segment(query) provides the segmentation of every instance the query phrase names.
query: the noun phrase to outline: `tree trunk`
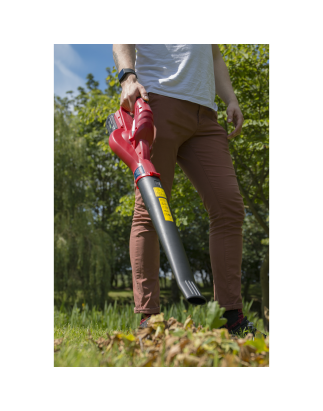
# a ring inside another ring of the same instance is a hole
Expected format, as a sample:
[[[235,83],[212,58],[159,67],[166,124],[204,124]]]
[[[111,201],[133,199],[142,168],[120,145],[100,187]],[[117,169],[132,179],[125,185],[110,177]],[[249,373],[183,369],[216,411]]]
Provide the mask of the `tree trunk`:
[[[269,322],[266,317],[265,314],[265,308],[269,309],[269,247],[268,249],[261,267],[260,272],[260,276],[262,292],[262,315],[264,323],[265,330],[269,332]]]
[[[122,270],[121,277],[122,283],[122,287],[123,289],[126,288],[125,276],[123,271]]]
[[[111,274],[110,285],[111,283],[111,288],[114,288],[113,284],[115,280],[115,275],[113,271]]]

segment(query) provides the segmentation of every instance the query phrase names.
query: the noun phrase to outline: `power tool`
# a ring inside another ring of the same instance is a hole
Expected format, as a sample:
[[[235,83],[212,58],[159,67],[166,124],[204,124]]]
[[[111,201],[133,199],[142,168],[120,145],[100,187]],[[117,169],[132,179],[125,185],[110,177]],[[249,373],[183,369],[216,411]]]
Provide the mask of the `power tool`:
[[[199,290],[196,284],[183,246],[164,190],[161,183],[160,175],[156,170],[150,159],[150,152],[155,136],[154,129],[153,114],[149,104],[139,97],[135,103],[133,116],[121,106],[116,113],[109,115],[106,121],[106,126],[109,136],[109,145],[112,150],[132,171],[137,189],[139,189],[145,205],[166,255],[179,288],[188,302],[194,305],[204,305],[206,300]]]

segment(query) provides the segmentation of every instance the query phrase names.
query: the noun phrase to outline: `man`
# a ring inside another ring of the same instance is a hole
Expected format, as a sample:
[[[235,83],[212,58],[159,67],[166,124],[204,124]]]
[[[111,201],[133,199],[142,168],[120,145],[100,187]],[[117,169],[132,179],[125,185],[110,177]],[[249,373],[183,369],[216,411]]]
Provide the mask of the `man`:
[[[175,169],[176,161],[199,193],[210,218],[210,233],[209,246],[214,285],[214,297],[226,311],[224,315],[228,320],[226,325],[230,332],[237,333],[249,325],[247,319],[242,313],[241,283],[242,227],[244,216],[244,207],[228,147],[228,140],[235,137],[242,131],[243,117],[232,87],[228,71],[220,52],[218,45],[206,45],[170,44],[146,45],[114,44],[113,54],[122,88],[121,104],[126,110],[133,111],[135,100],[139,96],[148,101],[153,112],[156,136],[151,152],[151,160],[160,176],[163,186],[169,201]],[[145,326],[149,317],[160,312],[159,299],[159,241],[139,191],[136,190],[135,206],[130,239],[130,257],[132,267],[135,313],[142,313],[141,326]],[[217,121],[216,106],[214,102],[216,92],[227,106],[228,122],[233,122],[236,127],[229,136]]]

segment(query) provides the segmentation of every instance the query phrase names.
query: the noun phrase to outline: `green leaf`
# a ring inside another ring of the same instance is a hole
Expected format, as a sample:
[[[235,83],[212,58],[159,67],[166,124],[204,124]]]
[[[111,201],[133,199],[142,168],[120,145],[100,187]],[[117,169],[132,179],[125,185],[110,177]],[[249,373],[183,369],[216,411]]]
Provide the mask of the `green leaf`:
[[[222,318],[221,318],[224,312],[225,312],[225,308],[220,308],[220,306],[217,301],[213,302],[209,302],[207,306],[207,313],[206,322],[210,329],[215,329],[219,328],[225,324],[226,324],[227,320],[228,319]]]
[[[185,331],[181,329],[177,328],[172,332],[171,331],[171,335],[179,337],[182,337],[185,333]]]
[[[253,341],[248,341],[243,344],[245,345],[249,345],[255,348],[256,348],[256,353],[265,352],[269,352],[269,350],[266,344],[263,336],[259,338],[256,337]]]
[[[264,245],[269,245],[269,238],[265,238],[261,240],[261,244]]]

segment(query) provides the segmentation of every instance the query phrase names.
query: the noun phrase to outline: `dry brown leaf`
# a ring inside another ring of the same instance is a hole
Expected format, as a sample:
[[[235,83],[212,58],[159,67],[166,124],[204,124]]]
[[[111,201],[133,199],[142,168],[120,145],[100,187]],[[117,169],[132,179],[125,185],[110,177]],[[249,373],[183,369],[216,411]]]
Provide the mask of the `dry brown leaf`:
[[[144,352],[144,348],[141,337],[139,337],[139,340],[141,351]]]
[[[152,316],[150,327],[138,330],[132,334],[123,333],[116,331],[111,336],[107,335],[107,339],[101,337],[95,342],[90,334],[89,338],[101,350],[105,349],[104,358],[108,357],[110,352],[116,349],[121,356],[129,356],[128,366],[150,366],[159,367],[165,365],[203,367],[213,366],[215,355],[218,359],[218,365],[224,367],[244,366],[268,367],[269,363],[269,353],[256,353],[256,348],[251,345],[244,346],[245,342],[253,339],[253,335],[249,334],[244,338],[229,335],[227,328],[209,330],[193,326],[191,315],[186,319],[184,325],[180,323],[173,317],[165,322],[163,314]],[[54,340],[55,351],[60,349],[55,347],[62,343],[63,338]],[[104,360],[101,365],[109,365],[112,360]],[[234,354],[236,350],[240,351],[238,355]],[[172,329],[179,330],[173,334]],[[268,336],[265,343],[269,345]]]
[[[240,365],[240,359],[236,355],[230,354],[226,354],[222,360],[220,366],[223,367],[236,367]]]
[[[247,341],[243,338],[239,338],[237,339],[236,340],[236,341],[239,346],[239,347],[243,346],[243,344]]]
[[[163,327],[160,325],[157,326],[155,336],[154,334],[154,339],[160,338],[162,337],[164,333],[164,329],[165,325],[163,323]]]
[[[155,345],[154,341],[147,339],[143,340],[142,341],[144,346],[147,347],[153,346]]]
[[[174,317],[172,317],[168,319],[167,324],[167,328],[168,328],[174,324],[178,322],[177,321]]]
[[[256,347],[249,345],[247,345],[243,346],[247,349],[251,356],[253,354],[257,351]]]
[[[166,360],[166,364],[169,365],[175,356],[181,353],[181,348],[178,343],[177,345],[172,346],[169,351]]]
[[[60,339],[54,339],[54,345],[55,347],[59,345],[63,342],[63,338],[58,338]]]
[[[207,355],[203,355],[205,356],[200,357],[199,361],[197,365],[197,367],[201,367],[206,366],[209,362],[209,357]]]
[[[195,349],[196,355],[200,356],[208,352],[202,347],[204,346],[199,346],[197,349],[195,346]],[[193,349],[192,352],[194,352]]]
[[[158,356],[158,354],[156,354],[154,355],[146,360],[147,361],[143,361],[145,362],[141,364],[141,367],[151,367],[153,363],[156,359]]]
[[[160,327],[164,330],[166,325],[166,321],[164,319],[164,314],[163,313],[156,315],[152,315],[149,319],[147,324],[149,325],[147,326],[154,328],[152,329],[157,330],[158,327]]]
[[[102,337],[99,338],[99,339],[94,342],[97,344],[98,348],[102,349],[110,344],[110,339],[108,339],[108,340]]]
[[[250,359],[250,352],[247,347],[242,345],[241,347],[240,345],[240,351],[239,355],[242,361],[247,362],[249,363]]]
[[[186,345],[190,343],[190,339],[189,339],[185,337],[184,337],[180,340],[179,345],[182,350]]]
[[[147,353],[150,354],[156,354],[160,352],[159,348],[155,347],[150,347],[147,349]]]
[[[178,365],[182,364],[185,366],[197,366],[200,360],[200,359],[191,355],[185,354],[178,354],[175,361],[175,366],[180,366]]]
[[[174,343],[178,341],[178,337],[168,336],[170,337],[166,337],[165,340],[166,349],[170,348]]]
[[[140,329],[138,330],[136,334],[137,337],[141,337],[142,341],[144,339],[153,332],[153,328],[151,327],[146,327],[148,328]]]
[[[184,329],[186,330],[190,328],[192,328],[193,324],[193,321],[191,315],[189,315],[185,321],[184,324]]]
[[[176,330],[178,327],[179,329],[183,328],[183,324],[179,322],[176,321],[176,323],[173,323],[169,328],[169,330]]]

